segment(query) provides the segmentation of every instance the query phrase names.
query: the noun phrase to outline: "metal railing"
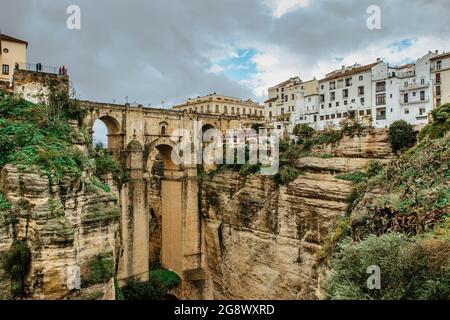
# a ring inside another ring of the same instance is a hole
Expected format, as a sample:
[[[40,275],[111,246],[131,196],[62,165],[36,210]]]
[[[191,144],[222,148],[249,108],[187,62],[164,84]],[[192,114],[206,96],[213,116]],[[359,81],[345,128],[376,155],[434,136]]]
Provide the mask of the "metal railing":
[[[33,72],[37,72],[53,74],[62,74],[62,72],[61,67],[59,67],[49,66],[37,63],[38,64],[24,63],[18,63],[15,65],[15,69]],[[66,75],[67,73],[67,68],[66,70]]]

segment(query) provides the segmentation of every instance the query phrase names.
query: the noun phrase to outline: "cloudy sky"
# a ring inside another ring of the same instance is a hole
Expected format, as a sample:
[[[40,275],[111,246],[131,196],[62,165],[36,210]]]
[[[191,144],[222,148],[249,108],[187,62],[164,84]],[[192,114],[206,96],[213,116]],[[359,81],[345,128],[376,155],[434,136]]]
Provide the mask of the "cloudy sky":
[[[303,80],[323,77],[326,73],[343,65],[370,63],[380,57],[394,65],[413,61],[430,50],[450,50],[450,1],[445,0],[119,0],[1,0],[0,27],[3,32],[29,41],[29,62],[41,62],[46,65],[67,66],[75,89],[82,99],[122,103],[128,98],[130,103],[137,102],[145,105],[160,106],[163,100],[166,107],[183,101],[187,98],[217,92],[246,99],[250,97],[260,102],[264,101],[267,88],[292,76],[300,75]],[[68,15],[65,11],[69,5],[78,5],[81,9],[81,30],[70,30],[65,26]],[[367,29],[367,9],[372,4],[381,8],[381,30]]]

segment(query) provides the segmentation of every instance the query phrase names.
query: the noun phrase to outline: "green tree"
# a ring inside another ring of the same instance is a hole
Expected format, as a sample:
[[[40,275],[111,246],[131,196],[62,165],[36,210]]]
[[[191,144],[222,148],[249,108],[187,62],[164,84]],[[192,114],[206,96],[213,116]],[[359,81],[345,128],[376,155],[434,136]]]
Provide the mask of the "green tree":
[[[395,153],[401,150],[410,148],[414,146],[417,140],[417,137],[415,132],[413,126],[409,124],[404,120],[400,120],[393,123],[389,128],[389,140],[392,148]]]

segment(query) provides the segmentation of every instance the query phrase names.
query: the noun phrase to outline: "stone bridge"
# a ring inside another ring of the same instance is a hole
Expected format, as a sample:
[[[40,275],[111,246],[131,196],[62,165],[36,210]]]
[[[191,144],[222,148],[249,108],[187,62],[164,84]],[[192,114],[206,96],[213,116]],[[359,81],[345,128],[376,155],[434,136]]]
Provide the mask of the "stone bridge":
[[[177,129],[186,129],[192,132],[196,129],[195,122],[202,121],[203,129],[216,128],[224,134],[229,129],[249,128],[252,124],[265,122],[263,118],[252,116],[230,116],[192,113],[161,109],[151,109],[138,106],[105,104],[83,101],[81,105],[89,111],[86,123],[91,129],[97,119],[103,121],[108,129],[108,147],[127,172],[130,180],[120,189],[121,225],[121,233],[122,245],[119,262],[119,280],[125,280],[135,276],[147,280],[149,267],[149,232],[151,224],[153,206],[148,199],[153,167],[158,158],[163,160],[164,174],[161,182],[160,199],[161,229],[161,242],[160,261],[163,266],[174,271],[182,278],[181,297],[202,298],[204,274],[203,261],[202,226],[200,216],[198,194],[197,165],[177,165],[172,162],[171,155],[176,139],[172,134]]]

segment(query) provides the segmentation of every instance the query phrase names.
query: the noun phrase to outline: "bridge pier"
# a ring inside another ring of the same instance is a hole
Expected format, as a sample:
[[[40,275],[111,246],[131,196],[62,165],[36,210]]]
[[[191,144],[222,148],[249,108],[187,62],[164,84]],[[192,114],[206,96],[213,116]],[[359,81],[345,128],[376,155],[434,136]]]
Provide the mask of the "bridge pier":
[[[204,278],[204,273],[202,268],[201,227],[200,215],[198,205],[198,193],[197,170],[196,166],[184,168],[182,171],[165,171],[165,178],[162,182],[161,190],[162,194],[162,223],[163,227],[162,240],[162,251],[161,256],[163,266],[172,270],[178,274],[182,279],[182,284],[178,294],[180,298],[203,299],[203,287],[202,282]]]

